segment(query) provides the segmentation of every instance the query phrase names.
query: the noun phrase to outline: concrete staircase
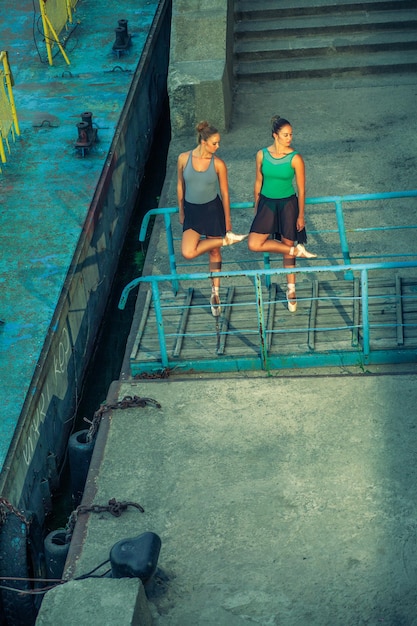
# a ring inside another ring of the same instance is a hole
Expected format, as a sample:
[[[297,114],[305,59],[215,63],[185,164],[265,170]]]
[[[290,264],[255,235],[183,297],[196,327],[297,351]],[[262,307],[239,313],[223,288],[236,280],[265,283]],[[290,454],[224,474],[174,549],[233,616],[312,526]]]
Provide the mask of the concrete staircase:
[[[366,0],[362,2],[351,0],[235,0],[235,17],[234,72],[237,83],[280,79],[353,76],[386,73],[417,72],[417,0]]]

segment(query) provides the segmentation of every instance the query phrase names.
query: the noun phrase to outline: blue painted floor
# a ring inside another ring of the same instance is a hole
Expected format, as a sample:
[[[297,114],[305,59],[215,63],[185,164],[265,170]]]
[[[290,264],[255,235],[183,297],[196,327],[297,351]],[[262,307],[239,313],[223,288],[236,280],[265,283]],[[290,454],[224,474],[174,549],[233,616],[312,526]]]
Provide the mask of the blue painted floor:
[[[1,416],[0,421],[0,466],[1,470],[33,376],[54,312],[73,255],[124,103],[159,1],[121,0],[116,5],[93,0],[79,1],[65,47],[70,62],[69,66],[55,47],[53,67],[48,64],[38,3],[2,0],[0,12],[2,25],[0,50],[7,50],[15,84],[14,96],[21,134],[12,145],[0,175],[0,281],[1,289],[0,314],[0,373]],[[99,140],[85,158],[74,146],[78,138],[77,124],[85,111],[91,111]],[[118,58],[112,50],[115,39],[115,30],[120,19],[126,19],[133,42],[127,53]]]

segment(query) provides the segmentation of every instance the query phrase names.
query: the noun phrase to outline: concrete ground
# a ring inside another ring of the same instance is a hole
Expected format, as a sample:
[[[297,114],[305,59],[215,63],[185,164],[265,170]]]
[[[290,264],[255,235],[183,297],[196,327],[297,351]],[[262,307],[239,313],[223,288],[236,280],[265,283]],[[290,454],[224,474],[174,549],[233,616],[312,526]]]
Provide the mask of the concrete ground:
[[[81,576],[109,558],[109,550],[117,541],[152,530],[163,540],[158,564],[165,576],[157,579],[148,604],[155,626],[234,626],[239,624],[329,626],[395,624],[416,625],[417,545],[416,527],[417,503],[415,498],[417,433],[415,418],[416,389],[414,367],[406,373],[373,375],[363,372],[305,372],[302,377],[257,375],[123,383],[114,390],[121,398],[127,395],[148,396],[158,401],[162,408],[148,407],[113,411],[104,444],[98,478],[91,474],[89,488],[97,505],[112,499],[140,503],[146,512],[131,508],[116,519],[108,513],[91,514],[85,527],[73,539],[83,543],[81,554],[70,564],[69,573]],[[78,594],[77,610],[93,612],[91,623],[111,624],[102,615],[108,615],[108,578],[97,582],[96,596]],[[130,578],[125,587],[114,581],[112,606],[119,606],[124,593],[132,604]],[[55,614],[51,598],[41,625],[49,625],[64,608],[58,601]]]
[[[67,573],[79,577],[107,559],[111,548],[118,540],[153,530],[163,541],[158,565],[162,570],[149,594],[149,610],[155,626],[232,626],[249,623],[264,626],[342,626],[365,625],[416,626],[417,540],[416,462],[417,438],[415,411],[417,396],[416,365],[372,368],[357,367],[214,377],[199,376],[157,381],[122,381],[112,389],[109,399],[133,395],[155,398],[162,406],[117,410],[106,416],[100,429],[84,503],[105,504],[110,498],[141,503],[145,513],[131,507],[117,519],[106,513],[84,515],[74,536]],[[232,129],[222,137],[221,154],[229,166],[232,202],[252,200],[255,151],[269,142],[269,117],[278,112],[294,124],[295,142],[307,162],[307,196],[390,191],[416,188],[417,137],[413,129],[417,78],[399,77],[266,85],[263,93],[245,88],[237,92]],[[81,624],[114,624],[108,604],[122,606],[126,588],[126,611],[118,614],[118,624],[150,623],[130,618],[131,581],[114,581],[112,602],[107,579],[95,581],[96,595],[84,595],[77,587],[77,621]],[[66,623],[63,614],[74,583],[68,583],[67,602],[57,601],[65,585],[46,595],[39,624]],[[193,134],[188,142],[173,140],[161,206],[175,205],[175,162],[177,153],[192,146]],[[311,229],[322,226],[312,209],[306,220]],[[388,239],[383,233],[371,243],[381,250]],[[150,259],[163,261],[161,252],[151,246]],[[242,215],[234,230],[243,230],[246,218]],[[389,238],[391,248],[402,244]]]

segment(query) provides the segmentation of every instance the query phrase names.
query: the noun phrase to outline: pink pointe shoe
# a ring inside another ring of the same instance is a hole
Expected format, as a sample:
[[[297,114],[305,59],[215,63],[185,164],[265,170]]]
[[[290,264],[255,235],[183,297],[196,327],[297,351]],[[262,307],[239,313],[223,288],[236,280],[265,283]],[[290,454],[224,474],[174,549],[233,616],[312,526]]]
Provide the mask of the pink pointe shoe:
[[[293,313],[296,312],[297,308],[296,295],[295,288],[295,284],[289,283],[287,285],[286,297],[287,301],[288,310]]]
[[[224,236],[222,245],[225,246],[234,245],[232,244],[238,243],[242,241],[248,237],[248,234],[243,235],[239,234],[236,234],[231,231],[227,231],[225,237]]]
[[[315,258],[318,256],[315,254],[311,253],[307,251],[303,244],[297,244],[297,246],[292,246],[289,252],[290,256],[302,258]]]
[[[217,293],[213,292],[210,298],[211,312],[214,317],[216,317],[220,316],[221,312],[221,304],[219,296]]]

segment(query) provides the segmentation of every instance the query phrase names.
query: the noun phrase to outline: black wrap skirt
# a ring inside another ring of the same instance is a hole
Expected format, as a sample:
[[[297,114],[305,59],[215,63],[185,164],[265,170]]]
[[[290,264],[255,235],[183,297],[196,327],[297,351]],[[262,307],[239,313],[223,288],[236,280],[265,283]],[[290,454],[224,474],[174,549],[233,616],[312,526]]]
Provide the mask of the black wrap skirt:
[[[288,240],[304,244],[308,241],[305,229],[298,231],[296,225],[299,212],[298,199],[295,194],[287,198],[277,199],[271,199],[266,197],[261,194],[259,197],[257,212],[251,225],[250,232],[261,234],[270,234],[279,240],[283,237]]]
[[[224,210],[221,198],[217,195],[216,198],[208,203],[200,204],[190,203],[184,200],[184,213],[185,217],[183,225],[183,231],[191,229],[202,235],[213,237],[225,237],[226,229]]]

